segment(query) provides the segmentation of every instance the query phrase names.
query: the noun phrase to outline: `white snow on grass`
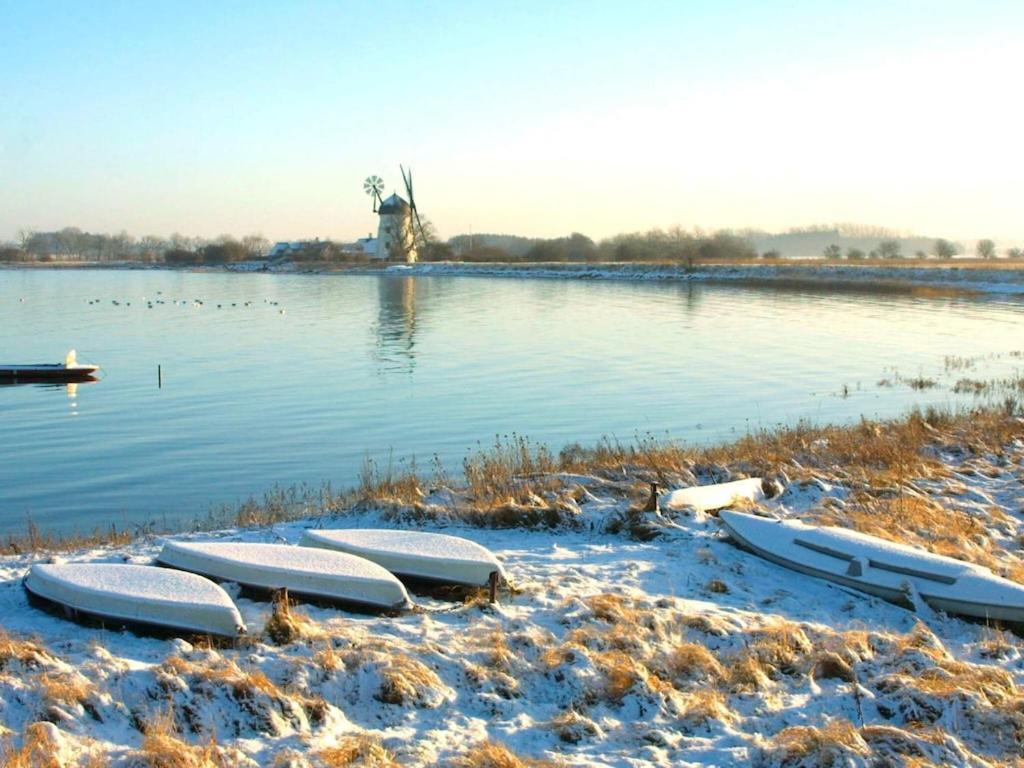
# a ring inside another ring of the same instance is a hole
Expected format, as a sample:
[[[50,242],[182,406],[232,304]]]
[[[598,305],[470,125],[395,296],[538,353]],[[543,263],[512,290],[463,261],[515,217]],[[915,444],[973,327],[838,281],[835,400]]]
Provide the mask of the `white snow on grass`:
[[[236,648],[214,648],[193,639],[164,640],[79,626],[28,606],[19,581],[32,562],[31,556],[0,557],[0,615],[6,636],[0,635],[0,720],[16,747],[33,723],[43,722],[66,755],[105,754],[114,766],[138,764],[145,727],[169,721],[175,737],[197,748],[228,750],[235,765],[325,766],[325,751],[359,738],[387,750],[399,765],[447,765],[489,739],[524,757],[573,766],[757,765],[782,766],[909,764],[915,759],[943,765],[995,766],[1024,757],[1024,653],[1016,635],[932,611],[921,614],[774,565],[723,540],[715,518],[666,513],[661,537],[644,543],[605,530],[601,523],[629,505],[604,482],[578,477],[587,487],[575,529],[537,530],[421,526],[470,539],[493,551],[517,589],[492,607],[484,599],[453,604],[418,595],[419,610],[396,616],[363,615],[329,607],[300,606],[317,635],[276,646],[262,633],[271,604],[239,595],[236,602],[252,635]],[[943,500],[942,483],[959,483],[984,493],[996,507],[965,494],[949,499],[950,508],[977,516],[1006,563],[1018,557],[1024,460],[1023,444],[998,456],[951,461],[961,476],[918,481],[922,492]],[[234,542],[297,542],[307,527],[393,527],[394,514],[364,510],[339,517],[221,533],[218,540]],[[851,491],[825,477],[797,480],[764,508],[784,518],[848,503]],[[144,539],[125,549],[97,549],[68,556],[78,562],[148,561],[160,543]]]

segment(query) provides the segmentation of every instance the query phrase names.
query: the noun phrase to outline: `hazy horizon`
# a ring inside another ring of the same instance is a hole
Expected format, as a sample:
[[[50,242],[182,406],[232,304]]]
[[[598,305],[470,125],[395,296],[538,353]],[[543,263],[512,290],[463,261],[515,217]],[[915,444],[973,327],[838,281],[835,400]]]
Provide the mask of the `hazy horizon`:
[[[823,10],[807,1],[774,8],[752,3],[646,3],[615,8],[576,3],[489,7],[464,4],[345,6],[311,3],[254,8],[244,4],[20,4],[0,0],[0,18],[7,32],[0,58],[0,240],[13,239],[20,228],[198,235],[261,233],[270,239],[356,238],[377,226],[361,182],[369,174],[381,174],[389,191],[400,189],[399,162],[414,168],[418,204],[443,236],[489,232],[548,237],[579,231],[598,239],[622,232],[677,226],[781,231],[810,224],[849,221],[956,240],[1024,241],[1019,183],[1024,167],[1018,136],[1024,109],[1015,98],[1023,7],[1018,2],[865,4]]]

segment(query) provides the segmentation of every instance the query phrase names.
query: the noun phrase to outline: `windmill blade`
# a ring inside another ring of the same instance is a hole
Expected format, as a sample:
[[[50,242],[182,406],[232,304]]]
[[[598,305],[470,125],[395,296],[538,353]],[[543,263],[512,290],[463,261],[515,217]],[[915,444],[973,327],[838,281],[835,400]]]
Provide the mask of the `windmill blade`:
[[[400,165],[400,170],[407,195],[409,199],[409,204],[411,209],[415,210],[415,205],[413,197],[411,169],[407,173],[403,166]]]
[[[414,222],[414,237],[418,233],[421,246],[427,246],[429,239],[423,226],[414,199],[412,175],[411,168],[407,171],[404,167],[400,165],[400,169],[409,200],[409,204]]]

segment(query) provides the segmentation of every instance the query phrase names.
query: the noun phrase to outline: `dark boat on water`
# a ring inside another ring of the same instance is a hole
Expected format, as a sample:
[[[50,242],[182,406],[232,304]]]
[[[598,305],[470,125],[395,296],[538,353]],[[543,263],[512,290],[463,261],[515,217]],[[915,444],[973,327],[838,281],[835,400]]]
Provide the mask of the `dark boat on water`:
[[[99,371],[99,366],[87,364],[81,364],[76,361],[76,352],[72,349],[66,357],[64,363],[44,364],[0,365],[0,384],[84,382],[95,380],[95,374]]]

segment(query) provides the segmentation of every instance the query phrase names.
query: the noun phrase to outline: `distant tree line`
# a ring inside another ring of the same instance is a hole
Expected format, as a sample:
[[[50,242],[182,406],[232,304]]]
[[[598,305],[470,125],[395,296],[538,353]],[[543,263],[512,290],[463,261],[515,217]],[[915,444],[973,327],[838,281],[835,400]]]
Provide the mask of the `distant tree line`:
[[[430,249],[420,256],[422,260],[456,260],[474,262],[655,262],[690,263],[700,260],[729,260],[758,258],[758,253],[751,243],[741,236],[725,231],[711,234],[674,228],[666,231],[658,229],[640,233],[620,234],[596,243],[584,234],[576,232],[564,237],[544,239],[536,238],[530,239],[504,235],[462,235],[449,239],[447,248]]]
[[[222,264],[264,258],[270,247],[269,241],[259,235],[250,235],[239,239],[226,235],[213,239],[189,237],[176,233],[166,238],[151,235],[136,238],[123,231],[116,234],[89,233],[75,227],[67,227],[60,230],[48,232],[25,230],[20,231],[16,242],[0,246],[0,261],[13,262],[79,261],[88,262],[131,262],[199,265],[206,264]]]
[[[776,236],[754,230],[706,232],[678,228],[621,234],[596,242],[580,232],[557,238],[535,238],[498,234],[458,235],[446,241],[440,240],[432,223],[425,221],[425,237],[417,246],[420,261],[511,262],[655,262],[693,264],[698,262],[777,259],[787,255],[804,255],[807,243],[817,241],[820,255],[829,260],[903,259],[905,246],[918,258],[950,259],[964,252],[962,244],[941,238],[934,240],[896,236],[886,229],[840,225],[804,228]],[[166,238],[151,236],[136,238],[126,233],[96,234],[69,227],[52,232],[20,231],[16,242],[0,244],[0,262],[70,261],[163,263],[181,266],[220,265],[267,258],[271,242],[257,234],[239,238],[226,235],[213,239],[189,237],[176,233]],[[287,258],[304,262],[369,262],[371,256],[347,250],[342,244],[317,240],[296,251],[289,252]],[[986,260],[999,256],[992,239],[982,239],[975,244],[975,256]],[[759,249],[756,244],[791,243],[799,250],[794,254],[774,245]],[[840,242],[828,242],[829,238],[840,240],[852,232],[858,238],[844,249]],[[1007,258],[1024,259],[1022,248],[1007,248],[1005,254]],[[867,232],[883,235],[874,245],[866,238]],[[827,244],[821,249],[822,237]]]
[[[846,259],[856,260],[866,258],[873,259],[898,259],[904,257],[900,241],[893,238],[881,240],[877,247],[865,254],[863,250],[853,247],[847,248]],[[920,248],[913,253],[916,259],[925,259],[933,257],[944,260],[951,259],[964,252],[963,245],[939,237],[935,240],[930,253]],[[990,239],[982,239],[976,242],[975,253],[979,259],[994,259],[998,257],[994,241]],[[830,244],[823,249],[822,256],[826,259],[834,260],[843,258],[842,248],[837,244]],[[1005,257],[1012,259],[1020,259],[1024,254],[1024,250],[1018,247],[1006,248]]]

